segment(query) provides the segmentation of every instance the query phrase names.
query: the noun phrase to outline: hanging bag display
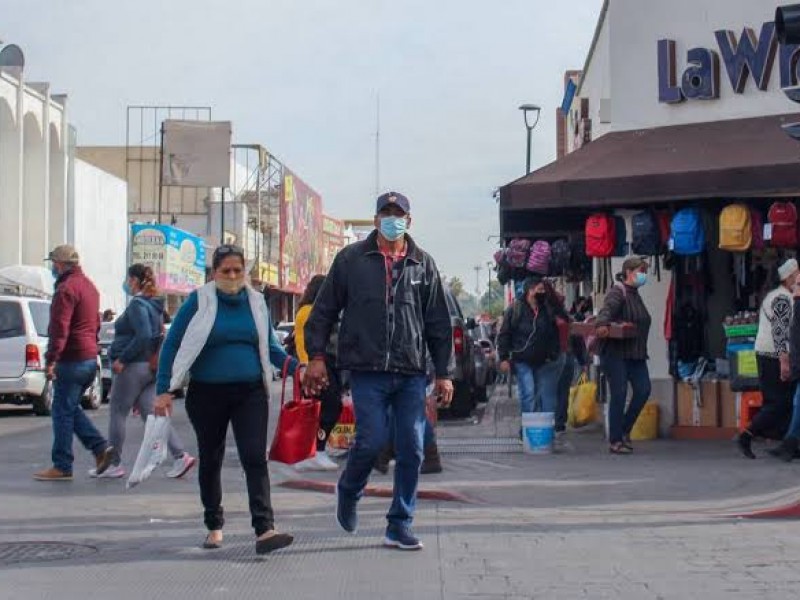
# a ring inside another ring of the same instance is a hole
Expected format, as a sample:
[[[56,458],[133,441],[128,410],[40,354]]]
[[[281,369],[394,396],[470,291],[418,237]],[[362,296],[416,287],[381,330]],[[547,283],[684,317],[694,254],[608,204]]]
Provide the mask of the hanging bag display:
[[[318,399],[305,398],[302,392],[299,377],[293,377],[293,396],[290,402],[285,402],[286,382],[288,375],[289,358],[283,366],[282,378],[283,384],[281,398],[281,404],[277,427],[269,455],[270,460],[287,464],[294,464],[310,458],[316,455],[317,436],[321,403]]]
[[[695,256],[701,254],[705,250],[706,240],[705,231],[703,227],[702,217],[699,209],[695,208],[687,208],[679,211],[674,215],[671,225],[671,232],[670,245],[671,249],[676,255],[687,256]]]
[[[563,276],[567,274],[570,268],[572,256],[572,250],[568,241],[564,239],[554,241],[551,247],[550,268],[550,274],[553,276]]]
[[[752,226],[750,209],[746,205],[740,204],[733,204],[725,207],[720,214],[719,221],[719,249],[734,252],[745,252],[751,248],[752,244]]]
[[[542,275],[548,275],[551,257],[551,247],[548,242],[539,240],[533,243],[527,263],[527,268],[530,272]]]
[[[611,215],[603,213],[600,213],[589,216],[585,224],[586,256],[593,258],[609,258],[613,256],[616,248],[616,224],[614,219]]]
[[[751,209],[750,214],[752,237],[751,249],[755,251],[761,251],[765,249],[765,243],[763,233],[764,227],[764,223],[761,211],[755,209]]]
[[[657,256],[661,254],[663,246],[662,242],[661,233],[655,213],[651,211],[645,211],[633,215],[632,220],[632,248],[633,254],[643,256]]]
[[[798,245],[798,219],[797,210],[794,204],[790,202],[774,202],[769,210],[768,219],[771,226],[771,246],[778,248],[786,248],[795,249]]]
[[[614,216],[615,232],[615,244],[614,257],[626,257],[629,253],[629,248],[630,246],[627,240],[627,226],[626,219],[621,216]]]
[[[517,238],[511,241],[506,252],[506,258],[511,267],[518,269],[524,269],[528,260],[531,246],[531,242],[529,240]]]

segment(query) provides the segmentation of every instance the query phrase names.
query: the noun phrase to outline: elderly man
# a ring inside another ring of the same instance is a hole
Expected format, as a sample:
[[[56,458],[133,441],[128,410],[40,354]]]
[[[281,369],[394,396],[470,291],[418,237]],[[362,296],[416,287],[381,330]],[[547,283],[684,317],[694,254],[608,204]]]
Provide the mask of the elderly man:
[[[114,458],[114,450],[84,413],[80,401],[96,374],[98,350],[98,333],[100,326],[99,294],[95,286],[85,275],[80,266],[80,257],[73,246],[63,245],[54,249],[48,257],[56,281],[49,326],[49,344],[46,356],[46,374],[54,388],[52,411],[53,436],[52,459],[53,466],[34,475],[38,481],[71,481],[73,476],[72,438],[74,434],[95,457],[97,473],[102,474],[111,464]]]
[[[304,382],[309,392],[316,393],[326,385],[325,351],[334,324],[341,319],[338,341],[338,367],[351,371],[351,385],[356,417],[356,439],[337,487],[337,521],[346,532],[355,533],[357,526],[356,508],[376,459],[390,437],[389,426],[393,423],[396,457],[394,500],[387,516],[388,524],[384,541],[386,546],[407,550],[418,550],[423,546],[410,530],[415,508],[419,473],[423,455],[423,434],[425,427],[426,345],[435,366],[435,387],[443,405],[449,405],[453,391],[449,367],[452,350],[451,322],[439,273],[433,260],[406,232],[411,222],[409,200],[400,193],[391,192],[378,197],[374,222],[376,230],[365,240],[348,246],[339,253],[318,296],[305,329],[306,344],[311,361]]]
[[[741,451],[747,458],[756,459],[751,447],[753,437],[780,438],[785,433],[792,415],[792,401],[794,390],[794,385],[791,380],[791,367],[789,357],[790,335],[793,312],[793,299],[794,283],[798,273],[798,261],[790,258],[778,268],[780,285],[766,296],[761,306],[758,331],[755,346],[759,375],[759,382],[763,398],[763,405],[747,429],[739,435],[738,442]]]

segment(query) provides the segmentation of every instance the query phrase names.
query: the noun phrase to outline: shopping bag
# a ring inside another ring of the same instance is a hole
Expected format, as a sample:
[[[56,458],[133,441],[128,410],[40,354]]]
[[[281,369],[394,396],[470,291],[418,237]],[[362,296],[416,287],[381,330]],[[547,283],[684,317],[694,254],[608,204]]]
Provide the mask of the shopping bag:
[[[167,445],[170,428],[170,417],[147,415],[143,440],[132,471],[126,483],[127,490],[134,487],[148,478],[156,467],[162,463],[167,457]]]
[[[302,392],[299,377],[293,377],[293,398],[287,403],[285,399],[289,360],[284,365],[282,376],[283,385],[281,397],[281,405],[277,427],[269,455],[270,460],[287,464],[294,464],[310,458],[316,455],[317,434],[319,426],[319,418],[321,405],[319,399],[305,398]]]
[[[433,384],[426,387],[426,403],[425,407],[427,419],[434,428],[436,427],[438,420],[438,396],[434,393],[435,388]]]
[[[349,450],[353,443],[355,438],[355,416],[351,394],[347,392],[342,399],[342,410],[337,423],[332,430],[328,438],[328,449],[339,450]]]
[[[570,391],[568,411],[568,424],[572,427],[582,427],[594,422],[597,416],[596,409],[597,384],[589,381],[585,374],[582,374],[575,386],[571,387]]]

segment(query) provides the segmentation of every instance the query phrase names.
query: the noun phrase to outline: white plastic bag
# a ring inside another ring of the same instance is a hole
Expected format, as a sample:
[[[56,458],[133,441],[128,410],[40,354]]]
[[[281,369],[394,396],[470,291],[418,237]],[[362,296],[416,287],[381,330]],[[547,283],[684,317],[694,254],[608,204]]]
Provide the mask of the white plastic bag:
[[[127,489],[134,487],[148,478],[156,467],[162,463],[167,457],[167,445],[170,428],[170,417],[148,415],[146,422],[143,440],[132,471],[126,484]]]

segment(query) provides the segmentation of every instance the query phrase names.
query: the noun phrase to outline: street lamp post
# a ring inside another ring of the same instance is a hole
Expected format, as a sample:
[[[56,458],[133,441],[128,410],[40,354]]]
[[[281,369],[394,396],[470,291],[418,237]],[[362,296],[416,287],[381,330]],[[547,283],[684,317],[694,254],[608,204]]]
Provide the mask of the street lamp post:
[[[531,171],[532,130],[537,126],[540,117],[541,109],[538,105],[530,104],[523,104],[518,108],[523,112],[525,124],[527,132],[526,172],[528,175]]]

